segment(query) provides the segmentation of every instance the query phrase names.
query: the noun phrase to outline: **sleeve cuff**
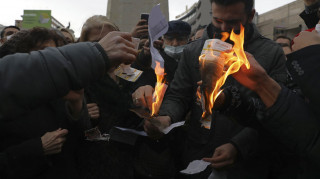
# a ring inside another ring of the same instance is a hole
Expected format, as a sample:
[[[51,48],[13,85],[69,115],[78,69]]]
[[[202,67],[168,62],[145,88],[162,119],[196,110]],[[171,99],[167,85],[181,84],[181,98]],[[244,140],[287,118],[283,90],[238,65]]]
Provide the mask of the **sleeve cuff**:
[[[106,70],[110,69],[111,67],[111,63],[110,62],[107,54],[100,44],[96,42],[95,45],[97,48],[101,53],[104,59]]]
[[[8,160],[13,159],[17,159],[21,157],[30,156],[44,156],[41,138],[34,138],[36,139],[31,139],[22,143],[18,145],[12,146],[8,148],[7,148],[5,152],[7,153]]]

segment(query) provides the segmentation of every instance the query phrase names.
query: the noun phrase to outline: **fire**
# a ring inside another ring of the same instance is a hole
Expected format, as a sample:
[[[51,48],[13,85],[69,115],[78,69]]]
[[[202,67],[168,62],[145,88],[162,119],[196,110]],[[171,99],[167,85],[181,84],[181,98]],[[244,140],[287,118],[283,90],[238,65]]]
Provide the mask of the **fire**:
[[[165,78],[164,68],[161,67],[160,63],[156,61],[155,74],[156,72],[157,82],[155,88],[155,90],[153,94],[153,98],[152,109],[151,116],[159,115],[158,114],[159,110],[161,106],[164,95],[166,91],[167,87],[166,83]]]
[[[219,89],[222,87],[226,80],[228,76],[239,71],[240,67],[244,64],[248,70],[250,67],[250,65],[247,59],[243,48],[244,40],[244,28],[241,24],[241,30],[239,35],[234,33],[234,31],[231,32],[230,39],[234,42],[234,46],[230,52],[222,52],[218,60],[216,61],[220,61],[223,65],[221,73],[220,72],[219,74],[219,69],[213,69],[218,72],[214,72],[216,76],[218,76],[217,80],[212,83],[213,86],[207,86],[207,87],[204,91],[204,98],[210,100],[205,100],[205,103],[209,103],[206,106],[202,116],[204,120],[212,114],[212,109],[214,105],[214,103],[217,98],[222,91]],[[199,57],[199,60],[202,66],[203,69],[204,67],[204,60],[202,60],[206,54],[204,54]],[[228,33],[223,33],[223,39],[221,40],[225,41],[229,35]],[[212,51],[210,56],[214,56]],[[213,76],[210,77],[214,78]]]

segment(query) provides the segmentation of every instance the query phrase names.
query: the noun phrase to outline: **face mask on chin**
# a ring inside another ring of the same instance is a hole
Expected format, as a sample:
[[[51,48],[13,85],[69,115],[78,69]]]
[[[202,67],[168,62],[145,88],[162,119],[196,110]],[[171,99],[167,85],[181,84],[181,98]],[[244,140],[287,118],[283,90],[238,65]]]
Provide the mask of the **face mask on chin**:
[[[9,40],[12,38],[13,34],[11,35],[6,36],[6,39]]]
[[[169,56],[177,61],[179,61],[183,52],[183,51],[186,46],[186,45],[179,46],[175,47],[173,46],[165,45],[164,52]]]

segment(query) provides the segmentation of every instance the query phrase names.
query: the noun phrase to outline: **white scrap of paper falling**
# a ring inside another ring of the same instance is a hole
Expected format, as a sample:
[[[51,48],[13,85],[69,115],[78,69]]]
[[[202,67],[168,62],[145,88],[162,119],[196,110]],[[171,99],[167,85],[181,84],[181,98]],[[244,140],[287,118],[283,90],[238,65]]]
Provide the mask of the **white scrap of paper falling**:
[[[119,127],[114,127],[122,131],[134,134],[142,136],[147,136],[146,132],[144,131],[140,131],[132,129]]]
[[[185,124],[185,121],[180,122],[174,123],[168,127],[162,130],[164,131],[161,131],[165,134],[167,134],[173,129],[177,127],[179,127]]]
[[[205,170],[211,163],[203,161],[204,160],[194,160],[196,161],[192,161],[185,170],[180,171],[180,173],[187,174],[196,174],[201,172]]]
[[[153,46],[154,41],[158,40],[158,39],[168,31],[169,26],[167,21],[165,17],[162,13],[160,9],[160,4],[157,5],[153,7],[149,16],[148,24],[149,30],[150,46],[150,50],[152,57],[152,68],[155,68],[156,64],[155,61],[159,62],[161,67],[163,68],[164,66],[164,61],[158,50]]]

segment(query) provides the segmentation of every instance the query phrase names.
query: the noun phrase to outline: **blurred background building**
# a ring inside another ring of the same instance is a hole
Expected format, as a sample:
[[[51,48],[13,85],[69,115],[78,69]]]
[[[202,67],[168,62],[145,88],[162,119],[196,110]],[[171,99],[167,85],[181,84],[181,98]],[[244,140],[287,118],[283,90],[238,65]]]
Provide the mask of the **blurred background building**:
[[[307,28],[304,22],[299,16],[300,13],[304,11],[305,7],[304,6],[304,1],[302,0],[297,0],[288,4],[270,11],[257,16],[257,26],[261,33],[262,34],[266,37],[271,39],[275,39],[276,37],[281,35],[285,35],[291,38],[292,38],[301,31],[307,29]]]
[[[307,29],[303,21],[298,15],[304,10],[304,5],[303,0],[297,0],[283,6],[267,12],[260,15],[257,12],[253,21],[257,26],[262,35],[273,40],[278,36],[285,35],[291,38],[301,31]],[[176,19],[182,20],[189,23],[192,27],[192,33],[194,33],[196,29],[200,26],[206,25],[210,23],[212,18],[211,11],[211,5],[209,0],[199,0],[199,1],[190,7],[191,8],[186,7],[186,11],[177,16],[176,15]]]
[[[197,3],[193,4],[190,8],[186,7],[186,11],[176,17],[176,19],[181,20],[182,20],[189,23],[191,25],[192,29],[191,29],[193,34],[194,33],[196,29],[200,26],[208,25],[211,21],[212,17],[211,12],[211,4],[209,0],[199,0]]]
[[[136,26],[136,25],[140,19],[141,12],[142,13],[150,13],[150,12],[152,8],[153,7],[159,3],[161,4],[161,11],[169,21],[169,11],[168,0],[108,0],[107,11],[107,17],[116,24],[117,24],[121,31],[124,31],[131,32],[132,28]]]

